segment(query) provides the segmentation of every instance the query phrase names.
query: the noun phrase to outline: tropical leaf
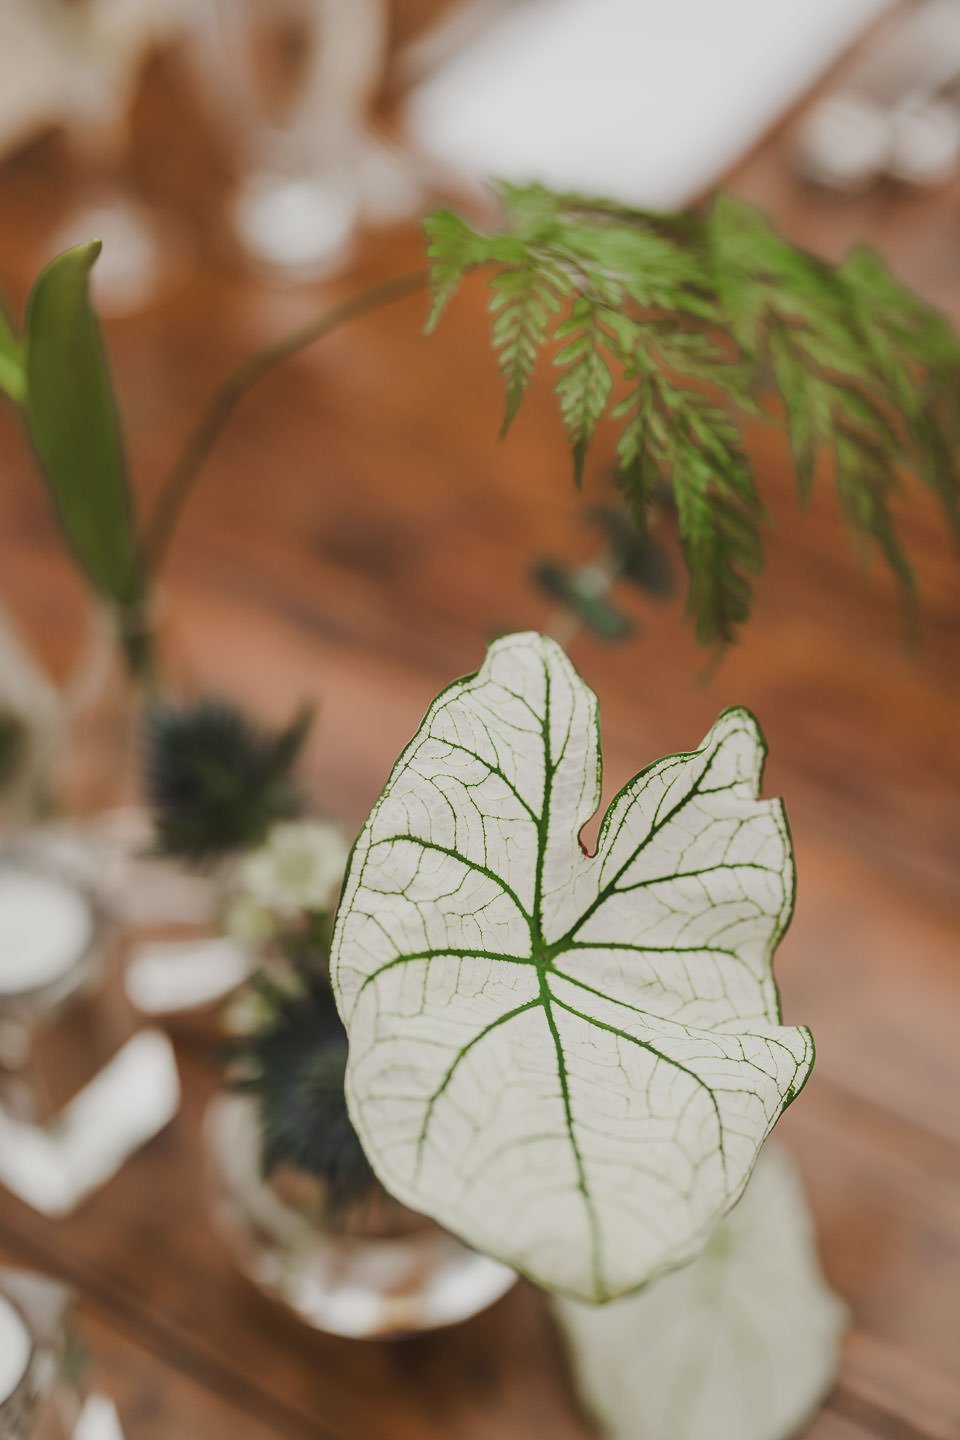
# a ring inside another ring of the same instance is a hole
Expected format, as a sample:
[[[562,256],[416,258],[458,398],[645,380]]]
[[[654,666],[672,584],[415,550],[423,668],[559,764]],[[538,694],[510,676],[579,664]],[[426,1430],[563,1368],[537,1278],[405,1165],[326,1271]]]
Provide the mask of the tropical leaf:
[[[774,1144],[766,1147],[741,1202],[720,1224],[701,1256],[690,1265],[657,1281],[640,1294],[601,1309],[562,1299],[556,1307],[580,1396],[609,1440],[783,1440],[798,1433],[834,1382],[839,1362],[839,1344],[846,1320],[846,1309],[825,1284],[817,1260],[813,1229],[800,1181],[787,1153]]]
[[[98,326],[89,298],[89,273],[102,247],[97,240],[64,252],[47,266],[35,283],[28,303],[25,340],[26,390],[24,404],[31,437],[56,505],[63,532],[92,583],[106,598],[122,609],[134,605],[142,597],[144,582],[120,430],[109,371]]]
[[[380,1181],[396,1196],[546,1287],[594,1302],[622,1296],[695,1255],[745,1187],[763,1139],[809,1075],[813,1054],[809,1032],[782,1026],[770,957],[791,916],[794,880],[790,841],[781,804],[756,800],[765,749],[754,719],[742,709],[725,712],[698,750],[651,764],[615,798],[604,818],[596,855],[585,854],[577,838],[600,800],[600,759],[596,701],[554,641],[527,633],[495,642],[480,672],[441,693],[401,758],[356,842],[332,945],[332,977],[350,1040],[347,1092],[352,1120]]]

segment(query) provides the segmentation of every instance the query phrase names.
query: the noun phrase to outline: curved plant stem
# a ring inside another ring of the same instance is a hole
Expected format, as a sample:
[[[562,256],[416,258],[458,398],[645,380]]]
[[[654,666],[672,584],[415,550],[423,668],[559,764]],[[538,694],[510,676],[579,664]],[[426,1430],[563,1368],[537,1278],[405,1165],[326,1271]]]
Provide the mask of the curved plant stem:
[[[228,377],[215,392],[168,474],[145,528],[143,550],[148,568],[154,573],[163,562],[181,514],[205,462],[234,410],[245,395],[265,374],[291,356],[354,319],[427,288],[429,276],[426,269],[391,280],[351,297],[252,356]]]

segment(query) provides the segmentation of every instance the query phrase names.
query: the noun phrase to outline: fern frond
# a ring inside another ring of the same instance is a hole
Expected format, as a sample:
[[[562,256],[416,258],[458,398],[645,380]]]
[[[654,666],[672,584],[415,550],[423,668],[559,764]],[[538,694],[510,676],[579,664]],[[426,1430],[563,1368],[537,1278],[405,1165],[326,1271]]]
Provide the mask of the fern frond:
[[[427,240],[426,253],[430,268],[432,307],[425,327],[427,334],[432,331],[469,270],[490,261],[508,261],[511,257],[522,260],[523,250],[510,242],[509,237],[489,236],[475,230],[460,216],[448,210],[438,210],[424,220],[424,229]]]
[[[725,411],[699,393],[678,388],[652,375],[649,380],[655,395],[653,430],[659,430],[658,445],[667,458],[668,474],[676,503],[681,544],[689,576],[687,611],[694,622],[698,639],[705,644],[729,644],[735,637],[739,626],[749,617],[752,600],[751,576],[762,568],[762,548],[759,529],[761,511],[749,465],[736,428]]]
[[[501,433],[505,435],[513,421],[533,372],[539,351],[546,342],[550,320],[561,310],[562,297],[569,293],[569,285],[562,271],[528,262],[500,269],[491,279],[492,293],[489,308],[493,317],[492,328],[493,344],[506,388],[506,408]]]
[[[601,322],[602,310],[590,297],[582,296],[573,303],[570,317],[555,328],[554,339],[565,342],[553,362],[563,371],[555,387],[561,414],[573,452],[575,482],[580,485],[587,451],[597,426],[605,413],[613,385],[610,367],[603,354],[608,339]]]
[[[807,498],[821,465],[830,459],[843,518],[855,538],[877,548],[907,592],[913,575],[896,533],[890,501],[909,467],[935,491],[960,542],[960,406],[960,346],[946,322],[896,284],[876,257],[859,250],[838,268],[788,243],[755,209],[721,196],[706,215],[669,216],[646,213],[600,198],[560,194],[539,186],[500,185],[503,225],[486,233],[443,211],[427,223],[435,300],[431,325],[470,268],[491,264],[493,341],[507,389],[506,430],[516,413],[540,351],[555,346],[556,392],[579,484],[589,444],[602,417],[612,415],[621,490],[641,534],[655,493],[668,486],[675,500],[690,579],[689,609],[701,639],[729,642],[750,612],[752,575],[761,565],[760,508],[733,412],[757,412],[756,393],[771,377],[782,402],[801,501]]]
[[[907,425],[920,477],[938,497],[955,537],[960,541],[960,467],[956,459],[960,438],[960,410],[956,398],[960,390],[960,349],[951,328],[941,316],[897,283],[872,252],[858,248],[848,257],[840,271],[875,362],[885,378]]]

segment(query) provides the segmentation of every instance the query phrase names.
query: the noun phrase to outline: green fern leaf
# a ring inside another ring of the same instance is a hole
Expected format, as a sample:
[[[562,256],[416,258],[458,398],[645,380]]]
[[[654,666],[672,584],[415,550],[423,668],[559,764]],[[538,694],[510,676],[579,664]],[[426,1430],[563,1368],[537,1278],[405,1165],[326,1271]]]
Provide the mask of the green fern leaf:
[[[960,470],[956,458],[960,437],[960,417],[955,399],[960,388],[960,348],[948,322],[895,281],[872,251],[857,249],[847,258],[840,272],[876,364],[885,379],[908,428],[918,475],[937,494],[955,536],[960,540]]]
[[[835,468],[837,489],[848,524],[855,534],[875,543],[911,601],[915,590],[915,577],[911,566],[897,539],[890,510],[890,498],[899,490],[899,478],[887,452],[872,445],[861,437],[841,429],[835,440]]]
[[[605,413],[613,385],[611,371],[603,353],[606,337],[601,321],[601,309],[586,296],[574,301],[569,319],[556,327],[554,338],[566,342],[555,358],[555,364],[564,371],[556,385],[561,414],[572,447],[576,484],[581,483],[586,454],[595,429]]]
[[[579,484],[590,441],[608,411],[614,422],[619,485],[641,534],[654,497],[668,487],[676,503],[690,580],[689,610],[701,639],[728,642],[750,611],[752,576],[761,562],[760,508],[733,411],[757,413],[756,391],[771,378],[782,402],[801,501],[809,496],[816,473],[830,460],[845,525],[856,539],[877,548],[908,594],[914,585],[910,566],[897,536],[890,502],[906,469],[914,469],[937,495],[960,541],[960,406],[960,346],[946,322],[895,283],[875,256],[858,250],[837,268],[788,243],[755,209],[721,196],[706,215],[666,216],[636,211],[608,200],[552,192],[541,186],[500,185],[503,224],[487,234],[444,211],[427,223],[436,319],[468,269],[491,264],[493,342],[507,389],[506,430],[518,410],[540,351],[550,346],[560,374],[555,388]]]
[[[564,273],[529,261],[523,264],[502,269],[491,278],[492,294],[489,307],[493,317],[492,336],[507,394],[506,409],[501,433],[505,435],[513,421],[533,372],[538,354],[546,341],[549,323],[561,308],[561,299],[570,289]]]
[[[451,211],[436,211],[423,222],[427,241],[426,252],[430,267],[430,279],[433,303],[425,328],[427,334],[433,330],[469,270],[489,262],[513,262],[524,259],[523,246],[508,236],[485,235],[472,228],[463,218]]]

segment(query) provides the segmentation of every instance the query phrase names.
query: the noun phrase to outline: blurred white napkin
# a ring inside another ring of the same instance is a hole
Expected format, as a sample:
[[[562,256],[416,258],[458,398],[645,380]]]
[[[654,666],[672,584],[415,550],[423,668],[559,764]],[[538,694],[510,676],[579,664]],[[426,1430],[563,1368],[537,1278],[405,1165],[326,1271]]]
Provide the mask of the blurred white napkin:
[[[126,970],[125,987],[129,1000],[141,1014],[159,1016],[183,1013],[213,1005],[238,989],[252,975],[256,962],[254,954],[227,936],[206,939],[146,941],[131,949]]]
[[[111,1400],[99,1394],[92,1394],[87,1400],[75,1427],[73,1440],[124,1440],[123,1434],[116,1408]]]
[[[819,76],[891,0],[630,0],[517,0],[516,6],[414,92],[408,109],[408,124],[416,146],[446,168],[480,180],[493,176],[605,194],[649,208],[677,208],[718,179]]]
[[[179,1106],[180,1090],[176,1061],[170,1041],[160,1031],[142,1030],[132,1037],[97,1076],[66,1106],[61,1115],[45,1127],[23,1124],[0,1111],[0,1182],[27,1204],[51,1217],[70,1213],[86,1196],[112,1178],[131,1155],[173,1120]]]

